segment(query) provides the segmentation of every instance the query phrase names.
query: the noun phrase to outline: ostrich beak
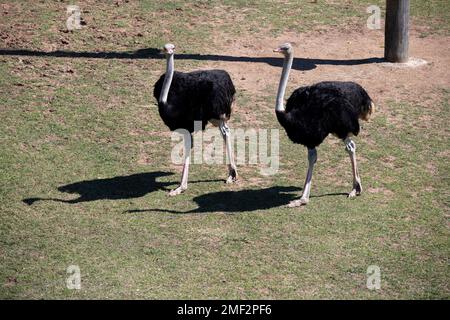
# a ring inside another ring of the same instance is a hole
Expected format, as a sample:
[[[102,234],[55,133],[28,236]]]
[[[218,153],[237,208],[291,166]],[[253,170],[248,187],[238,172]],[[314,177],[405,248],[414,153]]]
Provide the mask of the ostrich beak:
[[[272,51],[274,52],[281,52],[281,49],[279,48],[277,48]]]
[[[160,54],[173,54],[174,52],[174,50],[168,50],[164,48],[165,49],[160,50]]]

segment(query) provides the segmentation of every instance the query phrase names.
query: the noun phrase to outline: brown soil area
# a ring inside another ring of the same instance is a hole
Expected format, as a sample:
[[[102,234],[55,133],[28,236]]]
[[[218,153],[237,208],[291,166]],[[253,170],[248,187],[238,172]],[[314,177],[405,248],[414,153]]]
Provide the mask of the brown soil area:
[[[410,56],[427,60],[428,64],[417,68],[392,68],[380,62],[384,52],[384,35],[382,30],[358,32],[354,30],[316,31],[310,34],[285,33],[278,37],[257,38],[251,37],[235,39],[224,39],[224,35],[216,38],[221,50],[216,55],[227,56],[227,61],[220,59],[209,63],[211,67],[223,68],[230,72],[237,88],[249,91],[250,93],[275,96],[280,75],[281,56],[271,51],[282,42],[291,42],[294,47],[295,58],[289,84],[291,91],[293,88],[327,80],[354,81],[365,87],[378,106],[382,108],[386,101],[418,103],[425,106],[432,106],[439,94],[439,89],[450,87],[448,67],[450,63],[450,38],[442,36],[429,36],[421,39],[416,31],[412,30],[410,38]]]

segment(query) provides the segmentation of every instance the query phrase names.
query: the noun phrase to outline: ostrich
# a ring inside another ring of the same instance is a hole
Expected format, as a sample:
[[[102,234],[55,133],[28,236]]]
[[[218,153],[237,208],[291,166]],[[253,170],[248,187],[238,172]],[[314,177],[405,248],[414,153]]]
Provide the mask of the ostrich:
[[[353,178],[353,188],[347,196],[351,198],[361,194],[362,188],[356,161],[356,145],[351,137],[358,135],[360,128],[358,119],[367,120],[374,110],[374,105],[368,94],[359,84],[352,82],[322,82],[309,86],[297,88],[287,100],[286,109],[284,105],[284,97],[288,79],[293,60],[293,50],[290,43],[285,43],[273,51],[284,54],[284,63],[276,100],[276,117],[292,142],[308,147],[308,168],[304,187],[301,198],[290,202],[288,206],[293,207],[305,205],[309,202],[313,167],[317,159],[317,153],[316,149],[330,133],[343,140],[351,161]]]
[[[175,196],[183,192],[187,189],[190,155],[192,144],[192,134],[194,130],[194,121],[201,121],[203,131],[209,122],[218,127],[226,144],[226,148],[228,167],[228,177],[225,183],[234,183],[237,179],[237,170],[232,153],[230,131],[227,122],[230,117],[232,104],[234,100],[235,88],[229,74],[223,70],[196,71],[187,73],[174,72],[174,56],[175,46],[169,43],[164,46],[163,51],[166,56],[167,62],[166,73],[161,76],[154,86],[154,96],[158,103],[159,113],[163,121],[171,130],[184,129],[190,133],[184,139],[184,163],[180,186],[169,192],[169,196]]]

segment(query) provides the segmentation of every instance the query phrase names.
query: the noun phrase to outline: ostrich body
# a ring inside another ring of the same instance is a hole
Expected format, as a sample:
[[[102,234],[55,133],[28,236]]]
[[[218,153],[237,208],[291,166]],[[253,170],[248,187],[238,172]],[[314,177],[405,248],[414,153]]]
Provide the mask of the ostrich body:
[[[368,94],[359,84],[352,82],[322,82],[309,86],[301,87],[295,90],[287,101],[286,107],[284,107],[284,97],[288,79],[293,60],[293,52],[291,44],[287,43],[282,45],[273,51],[282,53],[285,57],[276,103],[276,117],[292,142],[308,147],[308,169],[305,183],[301,198],[290,203],[290,207],[305,205],[309,202],[313,167],[318,158],[316,149],[330,133],[343,140],[351,160],[353,177],[353,188],[349,194],[349,198],[361,194],[362,188],[356,161],[356,145],[350,137],[358,135],[360,128],[359,119],[367,121],[374,109],[374,105]]]
[[[227,184],[237,181],[237,172],[231,148],[230,131],[227,122],[230,117],[235,91],[233,83],[228,73],[223,70],[196,71],[188,73],[174,72],[174,52],[175,46],[171,44],[166,44],[163,50],[166,56],[167,62],[166,73],[161,76],[154,86],[154,96],[157,100],[159,113],[163,121],[171,130],[184,129],[190,133],[184,139],[184,166],[180,186],[168,193],[172,196],[178,195],[187,189],[188,175],[192,142],[192,134],[194,130],[194,121],[201,121],[203,131],[209,122],[218,127],[226,143],[228,167],[228,173]]]

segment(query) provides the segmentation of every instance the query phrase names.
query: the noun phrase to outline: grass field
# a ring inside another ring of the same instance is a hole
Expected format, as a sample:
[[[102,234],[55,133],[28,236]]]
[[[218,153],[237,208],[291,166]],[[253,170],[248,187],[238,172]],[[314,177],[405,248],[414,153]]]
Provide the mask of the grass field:
[[[366,25],[366,6],[384,1],[269,1],[116,1],[106,5],[95,1],[79,1],[85,26],[73,32],[65,32],[66,2],[48,1],[35,2],[15,1],[0,3],[0,142],[0,298],[40,299],[145,298],[262,298],[285,299],[327,298],[386,299],[449,299],[449,190],[450,84],[446,65],[438,64],[449,56],[450,6],[448,0],[412,1],[413,42],[437,43],[447,55],[439,56],[430,50],[431,64],[418,71],[389,70],[379,66],[332,66],[316,63],[316,69],[293,70],[288,94],[303,81],[310,82],[318,77],[360,79],[380,107],[355,140],[365,194],[351,201],[343,194],[351,190],[350,162],[342,144],[331,136],[318,148],[319,158],[314,174],[311,203],[303,208],[288,208],[284,205],[299,196],[307,168],[306,149],[292,144],[280,130],[280,169],[277,175],[262,176],[257,165],[239,166],[240,183],[230,186],[223,183],[227,173],[224,165],[191,165],[189,190],[176,198],[168,197],[166,192],[178,184],[181,167],[170,164],[171,136],[159,117],[152,93],[153,85],[165,68],[155,51],[168,41],[175,42],[186,59],[176,59],[176,68],[183,71],[218,67],[230,69],[237,88],[237,106],[230,125],[234,128],[279,128],[273,110],[280,66],[222,59],[231,50],[247,50],[233,39],[248,39],[249,48],[259,48],[259,43],[298,35],[297,46],[304,47],[312,32],[324,48],[330,40],[323,40],[329,32],[353,29],[345,44]],[[65,284],[68,265],[80,266],[82,290],[68,290]],[[381,290],[366,289],[366,269],[373,264],[381,269]],[[359,70],[377,70],[388,86]],[[382,42],[374,41],[375,54],[382,54]],[[217,59],[195,58],[197,54],[216,54]],[[382,38],[382,30],[360,36]],[[254,68],[277,76],[273,78],[258,72],[251,73]],[[357,53],[365,54],[365,47],[356,46]],[[393,86],[389,80],[391,76],[400,78]],[[264,48],[268,57],[272,47]],[[344,54],[333,59],[348,59]]]

